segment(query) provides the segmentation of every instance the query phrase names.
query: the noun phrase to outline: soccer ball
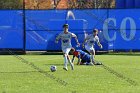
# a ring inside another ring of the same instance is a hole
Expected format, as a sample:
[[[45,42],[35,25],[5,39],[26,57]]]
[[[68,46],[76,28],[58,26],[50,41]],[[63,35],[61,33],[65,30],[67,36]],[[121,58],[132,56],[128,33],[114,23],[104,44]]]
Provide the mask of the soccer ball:
[[[53,65],[50,67],[50,69],[53,73],[54,72],[57,70],[57,67]]]

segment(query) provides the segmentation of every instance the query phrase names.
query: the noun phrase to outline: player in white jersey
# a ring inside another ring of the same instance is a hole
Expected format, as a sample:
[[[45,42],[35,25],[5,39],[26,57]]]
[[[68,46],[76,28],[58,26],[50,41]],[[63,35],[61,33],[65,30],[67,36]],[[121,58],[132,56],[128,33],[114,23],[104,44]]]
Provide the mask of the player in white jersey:
[[[56,38],[55,42],[58,43],[59,39],[61,39],[61,45],[64,56],[64,68],[63,69],[67,71],[68,70],[67,66],[67,62],[68,60],[71,66],[72,70],[74,69],[74,65],[71,61],[70,56],[69,58],[69,53],[72,47],[71,42],[71,38],[74,37],[78,46],[79,45],[81,44],[78,42],[77,36],[73,33],[69,32],[68,29],[69,25],[68,24],[64,24],[63,27],[63,32],[60,33]]]
[[[92,64],[96,63],[94,61],[95,52],[94,45],[96,41],[98,45],[101,49],[102,47],[101,43],[100,45],[99,37],[96,35],[98,35],[98,31],[99,30],[95,29],[93,30],[93,34],[88,35],[85,39],[82,45],[84,48],[85,46],[85,48],[91,55],[90,59],[91,57],[91,63],[92,61],[91,65]],[[86,44],[85,45],[85,43],[86,43]]]

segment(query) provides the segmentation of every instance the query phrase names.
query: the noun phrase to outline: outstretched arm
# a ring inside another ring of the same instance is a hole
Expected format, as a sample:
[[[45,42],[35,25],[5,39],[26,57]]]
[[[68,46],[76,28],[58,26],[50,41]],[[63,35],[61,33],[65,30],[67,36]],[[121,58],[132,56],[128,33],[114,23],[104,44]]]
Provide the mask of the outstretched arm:
[[[97,42],[98,46],[102,49],[103,47],[100,42]]]
[[[82,46],[84,49],[84,46],[87,40],[87,38],[85,38],[83,43]]]
[[[99,40],[99,38],[96,38],[97,45],[102,49],[103,48]]]
[[[56,37],[55,42],[55,43],[59,43],[58,42],[61,36],[60,35],[60,34]]]
[[[76,35],[72,33],[72,37],[74,37],[76,42],[79,47],[80,45],[80,44]]]
[[[75,40],[78,46],[80,46],[80,44],[76,35]]]

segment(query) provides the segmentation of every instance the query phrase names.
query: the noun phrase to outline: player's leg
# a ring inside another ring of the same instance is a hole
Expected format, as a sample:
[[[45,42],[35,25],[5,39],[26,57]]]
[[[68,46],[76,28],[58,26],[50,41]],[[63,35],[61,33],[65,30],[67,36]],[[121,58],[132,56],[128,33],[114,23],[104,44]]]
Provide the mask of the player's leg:
[[[91,65],[95,64],[94,63],[94,58],[95,52],[93,47],[91,46],[85,46],[85,48],[90,54]]]
[[[91,57],[91,61],[94,65],[94,60],[95,50],[93,49],[91,50],[90,51],[91,56],[90,54]]]
[[[67,55],[64,53],[63,57],[64,55],[64,65],[63,69],[68,70],[67,65],[68,61],[67,63],[68,59],[67,61]]]
[[[90,46],[86,45],[85,44],[85,48],[88,52],[89,54],[90,52]]]
[[[62,48],[64,60],[64,65],[63,69],[67,71],[68,70],[67,65],[68,62],[67,57],[66,49],[67,48],[63,47]]]
[[[69,48],[67,48],[66,51],[68,62],[70,63],[72,71],[73,69],[74,71],[74,66],[72,62],[71,61],[69,54],[69,53],[71,49],[71,47]]]
[[[67,57],[68,61],[70,64],[72,70],[74,70],[74,65],[71,61],[69,54]]]

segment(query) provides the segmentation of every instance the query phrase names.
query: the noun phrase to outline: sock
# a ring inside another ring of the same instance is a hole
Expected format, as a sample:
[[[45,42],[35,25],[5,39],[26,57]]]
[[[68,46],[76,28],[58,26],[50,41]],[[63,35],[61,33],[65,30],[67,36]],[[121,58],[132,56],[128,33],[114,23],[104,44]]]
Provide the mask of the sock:
[[[67,58],[68,57],[64,56],[64,67],[67,68]]]
[[[70,59],[68,57],[68,60],[72,68],[74,66]]]
[[[94,55],[91,55],[91,61],[94,65]]]
[[[72,71],[73,69],[74,71],[74,66],[72,62],[71,61],[69,56],[67,56],[68,62],[70,63]]]

